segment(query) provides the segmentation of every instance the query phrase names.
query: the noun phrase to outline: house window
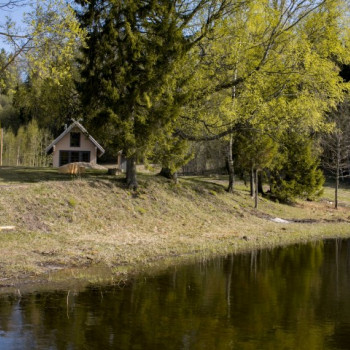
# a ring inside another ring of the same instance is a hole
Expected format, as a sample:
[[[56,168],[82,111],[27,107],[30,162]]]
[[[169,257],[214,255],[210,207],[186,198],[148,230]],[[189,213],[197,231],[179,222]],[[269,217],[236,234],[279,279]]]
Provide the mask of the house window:
[[[71,152],[67,151],[60,151],[59,158],[59,166],[61,166],[69,163],[69,153]]]
[[[76,151],[71,151],[70,154],[70,163],[77,162],[79,162],[79,158],[80,152]]]
[[[70,147],[80,147],[80,133],[78,132],[71,132],[70,135]]]
[[[90,156],[91,152],[89,151],[60,151],[59,156],[59,166],[61,166],[69,163],[78,162],[85,162],[89,163],[90,161]]]
[[[88,151],[84,151],[86,152],[81,152],[81,162],[88,162],[89,164],[90,160],[90,152]]]

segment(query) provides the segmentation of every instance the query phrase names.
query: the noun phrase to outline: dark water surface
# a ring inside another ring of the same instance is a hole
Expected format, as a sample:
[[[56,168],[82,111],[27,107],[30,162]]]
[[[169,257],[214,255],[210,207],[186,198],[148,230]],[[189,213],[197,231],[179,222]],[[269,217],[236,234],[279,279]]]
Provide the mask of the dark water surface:
[[[112,286],[93,286],[79,292],[57,291],[26,294],[21,297],[8,295],[0,297],[0,349],[201,349],[350,349],[350,240],[339,240],[306,244],[229,256],[194,265],[174,268],[159,276],[143,276],[123,288]]]

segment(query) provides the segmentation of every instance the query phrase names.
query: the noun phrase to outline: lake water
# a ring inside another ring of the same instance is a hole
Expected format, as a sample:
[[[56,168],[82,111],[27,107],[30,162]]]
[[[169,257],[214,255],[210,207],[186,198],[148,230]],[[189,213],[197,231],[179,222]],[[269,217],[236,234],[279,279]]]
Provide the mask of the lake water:
[[[91,286],[79,292],[67,291],[37,292],[21,296],[7,295],[0,297],[0,349],[199,349],[350,349],[350,240],[319,242],[229,256],[193,265],[173,268],[158,276],[142,276],[122,288],[115,286]]]

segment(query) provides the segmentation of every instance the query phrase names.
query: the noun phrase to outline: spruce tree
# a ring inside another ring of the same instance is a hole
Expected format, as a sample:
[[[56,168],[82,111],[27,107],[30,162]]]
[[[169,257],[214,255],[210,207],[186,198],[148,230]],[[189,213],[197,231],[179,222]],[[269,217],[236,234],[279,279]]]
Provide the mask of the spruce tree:
[[[300,133],[300,130],[296,131],[288,130],[290,131],[284,134],[280,141],[280,153],[274,158],[275,165],[270,173],[271,195],[281,201],[286,202],[296,198],[313,199],[321,194],[323,190],[323,185],[325,180],[322,172],[319,167],[320,163],[319,156],[320,150],[317,149],[315,140],[311,140],[310,135]]]

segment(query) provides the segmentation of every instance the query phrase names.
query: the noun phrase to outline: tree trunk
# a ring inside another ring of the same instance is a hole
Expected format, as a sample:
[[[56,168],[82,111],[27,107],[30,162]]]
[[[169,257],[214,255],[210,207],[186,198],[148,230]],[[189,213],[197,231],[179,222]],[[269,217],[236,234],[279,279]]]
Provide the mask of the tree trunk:
[[[20,159],[20,146],[18,146],[17,151],[17,152],[16,166],[17,166],[21,165],[19,164],[20,160],[19,157]]]
[[[0,166],[2,166],[3,160],[3,128],[0,127]]]
[[[234,189],[234,169],[233,162],[234,161],[230,160],[228,162],[229,181],[228,187],[226,192],[233,193]]]
[[[263,186],[263,180],[262,182],[263,176],[262,172],[259,172],[259,176],[257,177],[259,177],[258,186],[258,193],[261,193],[259,194],[264,195]]]
[[[173,172],[168,168],[162,168],[159,174],[161,176],[165,177],[174,181],[174,183],[177,183],[178,181],[178,172]]]
[[[258,209],[258,191],[259,193],[258,189],[259,185],[258,182],[259,184],[258,178],[259,178],[258,174],[258,170],[256,168],[255,173],[255,201],[254,208]]]
[[[335,209],[338,209],[338,193],[339,185],[340,167],[340,141],[338,136],[337,141],[337,151],[336,168],[336,176],[335,193]]]
[[[338,209],[338,197],[339,181],[339,162],[337,158],[336,178],[335,189],[335,209]]]
[[[131,158],[127,158],[126,163],[127,161],[126,174],[126,180],[127,186],[129,189],[136,190],[138,186],[136,175],[136,161],[135,157],[129,157]]]
[[[335,209],[338,209],[338,193],[339,183],[339,179],[338,175],[336,179],[335,192]]]
[[[230,138],[228,154],[228,166],[229,182],[227,190],[227,192],[232,193],[233,193],[234,189],[234,168],[232,151],[233,137],[231,134]]]
[[[254,169],[252,166],[250,173],[250,193],[251,197],[254,197],[255,192],[254,185]]]

